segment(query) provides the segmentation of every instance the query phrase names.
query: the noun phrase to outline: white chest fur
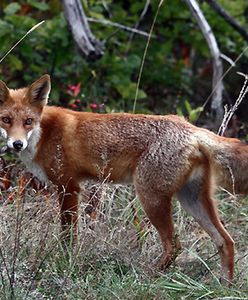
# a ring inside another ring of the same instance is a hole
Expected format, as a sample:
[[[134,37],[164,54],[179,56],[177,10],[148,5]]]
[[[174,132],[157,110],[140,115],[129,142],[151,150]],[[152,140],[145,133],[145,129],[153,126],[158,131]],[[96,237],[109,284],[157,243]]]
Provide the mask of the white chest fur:
[[[30,172],[40,180],[40,181],[44,182],[48,182],[47,176],[46,175],[42,167],[33,161],[34,156],[35,157],[37,149],[37,145],[39,141],[41,134],[41,128],[38,126],[34,128],[30,134],[28,141],[28,145],[26,149],[25,149],[20,153],[20,157]]]

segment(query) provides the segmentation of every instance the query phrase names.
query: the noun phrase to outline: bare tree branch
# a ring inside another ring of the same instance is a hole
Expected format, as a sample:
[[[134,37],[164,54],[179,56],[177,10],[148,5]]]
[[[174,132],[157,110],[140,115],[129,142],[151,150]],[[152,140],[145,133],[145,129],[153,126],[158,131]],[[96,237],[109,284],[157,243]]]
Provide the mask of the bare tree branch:
[[[86,59],[91,60],[97,60],[103,55],[104,51],[103,43],[97,40],[92,33],[88,24],[87,18],[85,14],[80,0],[62,0],[65,17],[67,21],[75,42],[80,52]]]
[[[147,37],[149,37],[149,33],[145,32],[146,31],[139,30],[135,27],[136,28],[132,28],[118,23],[103,19],[101,19],[89,18],[91,17],[87,18],[88,21],[94,23],[98,23],[103,25],[115,27],[128,32],[132,32],[134,34],[138,34]],[[156,36],[152,36],[153,38]]]
[[[146,0],[145,6],[144,7],[139,18],[134,27],[137,30],[140,24],[144,18],[149,8],[150,4],[150,0]],[[129,37],[129,38],[126,49],[126,54],[128,53],[132,40],[134,36],[134,32],[132,32]]]
[[[205,0],[215,11],[217,13],[224,18],[225,21],[230,25],[238,32],[239,32],[242,37],[247,41],[248,41],[248,31],[245,30],[230,14],[224,10],[222,6],[218,4],[215,0]]]
[[[217,42],[213,33],[196,0],[184,0],[189,7],[197,22],[206,40],[211,53],[213,60],[213,68],[212,91],[212,98],[211,107],[212,111],[216,114],[216,121],[221,120],[223,116],[224,112],[222,102],[222,95],[224,87],[222,81],[223,67],[221,59],[221,54]]]

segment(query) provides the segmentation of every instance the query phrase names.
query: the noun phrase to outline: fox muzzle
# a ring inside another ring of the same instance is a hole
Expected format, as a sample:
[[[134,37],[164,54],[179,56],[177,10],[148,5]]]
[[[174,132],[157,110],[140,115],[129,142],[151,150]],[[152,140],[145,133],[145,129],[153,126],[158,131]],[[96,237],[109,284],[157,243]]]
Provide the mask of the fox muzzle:
[[[16,140],[18,141],[14,141],[13,144],[13,148],[17,151],[21,151],[23,147],[23,142],[20,140]]]

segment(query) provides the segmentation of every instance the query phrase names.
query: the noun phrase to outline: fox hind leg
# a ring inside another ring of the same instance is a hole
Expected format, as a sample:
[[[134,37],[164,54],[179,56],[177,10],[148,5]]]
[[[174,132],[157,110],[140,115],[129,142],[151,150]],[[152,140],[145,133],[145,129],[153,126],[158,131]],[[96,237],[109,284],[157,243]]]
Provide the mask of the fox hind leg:
[[[188,181],[181,189],[177,194],[178,199],[185,210],[192,215],[199,224],[209,235],[218,248],[221,257],[222,269],[224,274],[224,278],[228,280],[228,281],[232,281],[233,277],[234,267],[234,243],[231,237],[222,224],[218,214],[215,202],[211,196],[210,188],[210,172],[202,168],[192,175]]]

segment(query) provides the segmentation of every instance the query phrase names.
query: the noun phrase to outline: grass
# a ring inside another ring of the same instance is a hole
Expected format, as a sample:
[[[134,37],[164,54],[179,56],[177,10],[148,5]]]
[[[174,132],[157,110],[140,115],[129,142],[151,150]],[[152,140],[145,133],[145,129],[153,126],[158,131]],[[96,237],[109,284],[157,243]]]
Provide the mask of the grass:
[[[16,194],[14,201],[10,203],[6,201],[8,193],[3,194],[0,210],[0,299],[167,299],[247,299],[248,285],[248,267],[247,247],[248,225],[247,199],[239,199],[223,194],[218,195],[221,215],[228,230],[236,241],[236,278],[233,286],[229,288],[220,284],[220,266],[219,257],[213,244],[208,237],[192,219],[184,213],[175,200],[174,218],[177,232],[180,237],[183,249],[173,264],[163,273],[157,271],[155,266],[161,252],[161,246],[156,231],[150,226],[143,213],[131,187],[123,186],[106,186],[102,196],[103,200],[96,221],[90,220],[84,212],[86,204],[82,202],[79,224],[80,231],[78,245],[66,256],[59,241],[60,227],[56,194],[52,195],[48,200],[44,200],[42,194],[31,190],[27,191],[23,202]],[[144,234],[141,242],[137,239],[138,229],[134,224],[131,203],[135,206],[139,219],[143,221]]]

